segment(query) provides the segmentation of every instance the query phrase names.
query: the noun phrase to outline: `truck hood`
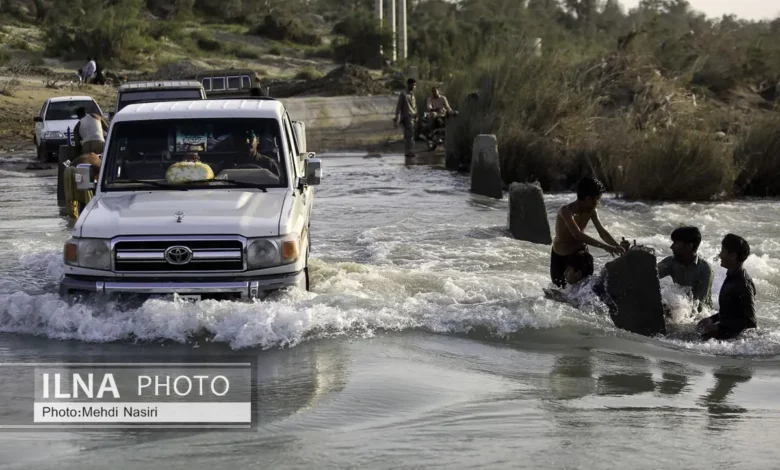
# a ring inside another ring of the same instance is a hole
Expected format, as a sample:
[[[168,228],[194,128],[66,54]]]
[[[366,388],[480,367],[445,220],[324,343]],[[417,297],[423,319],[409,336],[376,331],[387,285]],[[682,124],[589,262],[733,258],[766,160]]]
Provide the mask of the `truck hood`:
[[[190,235],[209,234],[240,235],[248,237],[277,236],[287,191],[270,189],[267,193],[242,189],[221,189],[216,190],[164,191],[109,192],[96,195],[85,209],[85,216],[73,231],[82,237],[109,238],[125,235]]]

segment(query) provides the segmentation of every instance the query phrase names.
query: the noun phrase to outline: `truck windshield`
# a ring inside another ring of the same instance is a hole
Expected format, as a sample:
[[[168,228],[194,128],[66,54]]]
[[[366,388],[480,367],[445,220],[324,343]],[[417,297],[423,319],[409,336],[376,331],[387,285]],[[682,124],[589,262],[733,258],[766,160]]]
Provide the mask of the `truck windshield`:
[[[88,100],[77,101],[66,101],[50,102],[45,115],[45,120],[49,121],[64,120],[74,120],[78,119],[76,113],[80,107],[84,107],[88,114],[93,113],[101,114],[97,105],[94,101]]]
[[[129,105],[133,104],[151,102],[160,102],[190,100],[197,100],[204,99],[200,89],[171,89],[167,90],[152,90],[124,91],[120,93],[117,109],[117,112]]]
[[[175,119],[117,122],[113,125],[108,150],[104,158],[105,171],[102,186],[103,190],[125,190],[137,186],[146,190],[165,189],[166,185],[151,185],[144,182],[176,183],[189,189],[212,188],[221,180],[230,181],[234,186],[244,184],[248,187],[285,187],[287,183],[286,169],[279,122],[271,118],[201,118],[197,119]],[[192,183],[182,182],[184,173],[196,174]],[[210,178],[206,165],[214,175],[213,181],[202,181]],[[197,161],[198,165],[183,163]]]

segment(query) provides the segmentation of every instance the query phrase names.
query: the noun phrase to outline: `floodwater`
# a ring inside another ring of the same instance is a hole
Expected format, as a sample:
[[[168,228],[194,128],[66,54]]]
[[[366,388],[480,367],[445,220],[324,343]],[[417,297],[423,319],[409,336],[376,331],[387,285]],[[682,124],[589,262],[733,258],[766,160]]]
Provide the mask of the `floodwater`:
[[[62,273],[61,246],[71,230],[56,206],[56,182],[50,173],[25,171],[11,159],[0,165],[0,362],[47,362],[66,356],[126,356],[136,354],[154,358],[240,354],[253,356],[258,363],[259,425],[251,432],[82,430],[65,432],[0,432],[0,469],[133,468],[199,469],[224,468],[622,468],[777,468],[780,452],[774,433],[780,428],[780,322],[777,317],[780,296],[780,207],[775,200],[700,204],[642,204],[605,197],[600,217],[612,234],[654,247],[660,257],[669,254],[669,232],[680,223],[698,224],[704,235],[701,252],[717,269],[713,292],[715,300],[725,274],[714,259],[722,237],[731,230],[749,239],[754,253],[745,265],[756,282],[759,328],[732,342],[698,342],[682,291],[663,280],[664,298],[675,307],[675,318],[666,337],[646,338],[615,329],[596,299],[585,299],[582,311],[547,299],[549,248],[512,240],[506,232],[507,203],[470,195],[466,178],[429,165],[406,165],[402,157],[323,156],[324,178],[316,193],[313,224],[312,292],[284,292],[256,304],[206,302],[191,304],[152,300],[133,310],[113,303],[69,306],[57,297],[57,284]],[[19,413],[19,398],[0,385],[0,422]],[[572,199],[571,193],[545,196],[551,221],[558,206]],[[598,270],[610,257],[594,249]]]

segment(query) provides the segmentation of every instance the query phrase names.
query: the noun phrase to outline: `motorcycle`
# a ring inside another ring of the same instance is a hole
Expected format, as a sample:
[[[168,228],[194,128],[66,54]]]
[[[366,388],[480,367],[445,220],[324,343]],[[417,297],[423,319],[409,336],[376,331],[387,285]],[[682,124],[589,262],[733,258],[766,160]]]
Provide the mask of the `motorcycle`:
[[[434,113],[428,112],[424,113],[422,121],[422,129],[420,135],[422,137],[426,140],[428,150],[433,151],[440,145],[444,145],[445,140],[446,124],[448,119],[458,115],[458,112],[453,110],[447,113],[443,116],[439,116]],[[441,122],[436,122],[441,119]]]

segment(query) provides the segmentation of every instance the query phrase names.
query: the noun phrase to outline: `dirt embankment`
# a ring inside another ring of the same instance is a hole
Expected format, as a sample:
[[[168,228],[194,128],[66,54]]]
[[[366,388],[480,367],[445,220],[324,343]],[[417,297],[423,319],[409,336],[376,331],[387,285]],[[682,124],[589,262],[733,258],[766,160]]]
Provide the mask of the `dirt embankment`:
[[[72,86],[63,82],[40,76],[18,76],[3,74],[0,78],[0,114],[2,118],[0,126],[0,151],[7,151],[33,148],[34,118],[38,115],[46,99],[57,96],[90,96],[95,99],[103,111],[109,111],[114,105],[116,91],[115,87],[90,85],[80,86]]]

